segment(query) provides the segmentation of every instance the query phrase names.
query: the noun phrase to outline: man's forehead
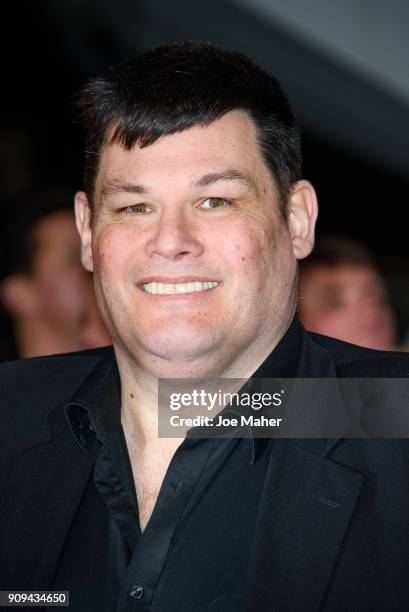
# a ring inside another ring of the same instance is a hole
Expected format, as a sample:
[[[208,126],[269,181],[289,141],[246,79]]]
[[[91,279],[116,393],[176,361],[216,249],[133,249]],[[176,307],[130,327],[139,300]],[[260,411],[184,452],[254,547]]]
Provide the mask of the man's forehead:
[[[135,146],[128,150],[116,143],[107,144],[102,151],[97,182],[104,194],[119,192],[146,193],[152,183],[159,188],[158,179],[171,177],[175,182],[180,179],[186,186],[203,187],[221,181],[234,183],[253,190],[264,180],[271,180],[270,173],[258,148],[255,129],[250,119],[242,113],[234,111],[206,126],[199,125],[177,133],[164,136],[146,147]]]

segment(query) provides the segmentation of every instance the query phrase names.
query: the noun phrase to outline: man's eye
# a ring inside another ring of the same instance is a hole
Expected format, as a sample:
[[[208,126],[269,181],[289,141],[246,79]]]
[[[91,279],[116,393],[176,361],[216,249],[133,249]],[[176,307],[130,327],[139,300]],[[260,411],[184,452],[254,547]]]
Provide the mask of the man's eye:
[[[202,202],[201,207],[206,209],[221,208],[226,207],[230,205],[230,201],[224,198],[212,197],[213,198],[208,198]]]
[[[150,211],[150,207],[146,204],[144,203],[140,203],[138,204],[132,205],[125,207],[121,209],[121,212],[130,214],[133,213],[145,213]]]

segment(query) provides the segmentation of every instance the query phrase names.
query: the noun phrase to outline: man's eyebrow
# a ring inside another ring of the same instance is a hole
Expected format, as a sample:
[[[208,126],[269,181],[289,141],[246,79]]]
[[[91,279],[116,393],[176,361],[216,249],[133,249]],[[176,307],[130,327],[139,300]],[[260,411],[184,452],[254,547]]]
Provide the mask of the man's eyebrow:
[[[221,181],[237,181],[254,191],[257,191],[257,187],[255,181],[248,175],[242,173],[242,172],[232,169],[225,170],[225,171],[207,174],[193,182],[194,186],[207,186],[216,182]]]
[[[144,194],[146,194],[148,190],[144,186],[130,183],[126,182],[108,181],[103,185],[101,192],[102,196],[107,196],[119,193]]]
[[[233,169],[229,169],[224,171],[206,174],[193,182],[193,186],[198,187],[204,187],[219,181],[237,181],[241,183],[246,187],[256,192],[257,188],[253,179],[248,175]],[[143,194],[148,193],[149,189],[141,185],[114,180],[105,182],[100,193],[104,197],[120,193]]]

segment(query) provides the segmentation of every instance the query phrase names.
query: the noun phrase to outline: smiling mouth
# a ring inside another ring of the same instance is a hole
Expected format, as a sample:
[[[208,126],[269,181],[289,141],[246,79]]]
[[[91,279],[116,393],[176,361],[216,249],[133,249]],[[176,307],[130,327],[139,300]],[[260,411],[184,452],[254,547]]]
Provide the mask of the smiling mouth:
[[[205,291],[209,289],[213,289],[219,285],[219,282],[215,281],[193,281],[195,282],[179,283],[166,283],[156,282],[142,283],[141,288],[148,293],[158,295],[171,295],[192,293]]]

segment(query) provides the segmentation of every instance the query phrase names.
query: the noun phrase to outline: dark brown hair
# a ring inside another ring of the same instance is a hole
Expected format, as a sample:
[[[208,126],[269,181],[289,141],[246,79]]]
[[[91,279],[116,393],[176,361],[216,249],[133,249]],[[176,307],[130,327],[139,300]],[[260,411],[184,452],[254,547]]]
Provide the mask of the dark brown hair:
[[[141,147],[148,146],[161,137],[185,130],[196,125],[207,125],[232,110],[243,110],[253,121],[257,130],[260,149],[275,181],[281,201],[285,205],[291,185],[301,177],[301,159],[300,134],[288,101],[278,81],[240,53],[228,51],[207,42],[179,42],[149,51],[112,69],[106,74],[90,81],[83,89],[78,100],[78,104],[86,138],[84,187],[91,202],[93,197],[101,149],[104,144],[118,143],[128,150],[137,144]]]

